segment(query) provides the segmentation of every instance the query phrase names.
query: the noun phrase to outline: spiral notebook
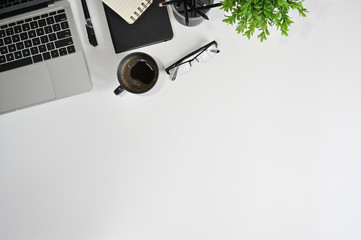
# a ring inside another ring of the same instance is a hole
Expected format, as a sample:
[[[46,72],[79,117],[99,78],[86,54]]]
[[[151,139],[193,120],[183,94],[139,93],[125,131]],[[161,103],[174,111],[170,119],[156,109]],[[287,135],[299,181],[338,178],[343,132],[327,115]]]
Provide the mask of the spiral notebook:
[[[114,47],[116,53],[124,52],[130,50],[170,40],[173,38],[173,32],[168,13],[167,8],[158,6],[159,3],[165,0],[153,0],[153,2],[140,18],[133,24],[129,24],[113,10],[104,3],[103,5],[110,32],[111,37]]]
[[[103,2],[120,16],[129,24],[133,24],[153,2],[152,0],[102,0]]]

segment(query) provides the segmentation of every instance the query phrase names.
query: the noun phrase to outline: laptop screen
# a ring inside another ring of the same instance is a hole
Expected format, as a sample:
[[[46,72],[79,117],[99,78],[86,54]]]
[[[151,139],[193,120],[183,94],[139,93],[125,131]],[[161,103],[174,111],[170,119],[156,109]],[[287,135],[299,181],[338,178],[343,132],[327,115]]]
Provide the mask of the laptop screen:
[[[53,0],[0,0],[0,19],[2,19],[8,17],[26,12],[30,10],[36,9],[36,6],[44,6],[50,2],[53,2]]]

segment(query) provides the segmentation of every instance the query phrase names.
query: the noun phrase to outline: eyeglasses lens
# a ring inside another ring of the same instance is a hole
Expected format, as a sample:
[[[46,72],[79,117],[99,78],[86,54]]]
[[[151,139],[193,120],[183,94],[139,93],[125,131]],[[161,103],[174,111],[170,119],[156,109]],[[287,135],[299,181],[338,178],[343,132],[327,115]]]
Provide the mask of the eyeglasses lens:
[[[214,45],[212,45],[203,52],[198,56],[197,57],[196,59],[200,62],[205,62],[209,60],[211,58],[217,53],[218,53],[218,50],[216,46]]]
[[[171,76],[175,76],[173,75],[179,76],[187,72],[191,69],[192,66],[191,66],[190,62],[185,62],[187,63],[184,63],[176,67],[171,69],[172,70],[169,70]]]

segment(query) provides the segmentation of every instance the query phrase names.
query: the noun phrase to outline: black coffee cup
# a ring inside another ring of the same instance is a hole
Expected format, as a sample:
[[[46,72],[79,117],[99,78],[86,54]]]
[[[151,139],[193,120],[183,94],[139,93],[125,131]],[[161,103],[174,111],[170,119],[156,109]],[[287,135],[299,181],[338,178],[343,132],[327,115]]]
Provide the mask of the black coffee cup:
[[[117,76],[120,86],[114,90],[114,94],[118,95],[125,90],[129,92],[137,94],[144,93],[150,90],[155,84],[158,78],[159,73],[159,69],[157,63],[152,57],[147,54],[139,52],[135,52],[128,55],[124,57],[121,61],[118,66],[117,72]]]

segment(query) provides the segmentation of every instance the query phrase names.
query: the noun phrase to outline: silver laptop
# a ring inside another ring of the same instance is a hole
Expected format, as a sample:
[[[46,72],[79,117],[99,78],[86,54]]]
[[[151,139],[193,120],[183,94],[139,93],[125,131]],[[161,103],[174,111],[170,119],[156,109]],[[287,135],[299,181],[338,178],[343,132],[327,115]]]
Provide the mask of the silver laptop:
[[[80,42],[69,3],[64,0],[0,0],[0,114],[8,112],[86,92],[91,90],[91,84]]]

